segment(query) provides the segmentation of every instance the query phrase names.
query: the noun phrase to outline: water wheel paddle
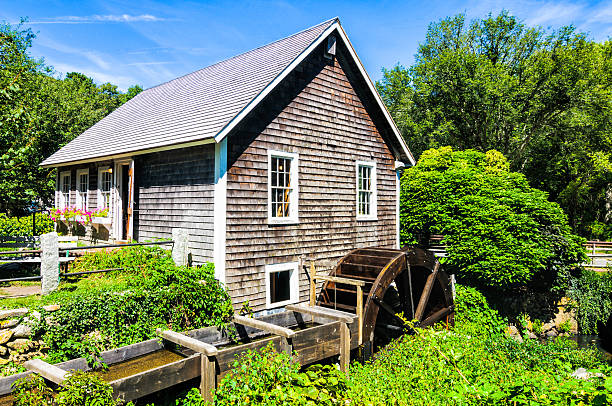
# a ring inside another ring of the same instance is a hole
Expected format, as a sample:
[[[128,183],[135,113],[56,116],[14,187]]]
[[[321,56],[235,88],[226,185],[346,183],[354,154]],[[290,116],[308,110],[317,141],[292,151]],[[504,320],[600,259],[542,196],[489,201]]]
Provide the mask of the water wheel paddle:
[[[402,335],[405,330],[405,324],[398,314],[402,314],[407,320],[417,320],[420,327],[430,326],[439,321],[445,321],[452,326],[454,319],[454,306],[449,278],[435,256],[429,251],[417,248],[410,248],[401,250],[372,247],[356,249],[344,256],[329,274],[333,276],[364,281],[363,340],[373,350]],[[355,286],[337,282],[325,281],[317,303],[320,306],[356,313],[357,290]]]

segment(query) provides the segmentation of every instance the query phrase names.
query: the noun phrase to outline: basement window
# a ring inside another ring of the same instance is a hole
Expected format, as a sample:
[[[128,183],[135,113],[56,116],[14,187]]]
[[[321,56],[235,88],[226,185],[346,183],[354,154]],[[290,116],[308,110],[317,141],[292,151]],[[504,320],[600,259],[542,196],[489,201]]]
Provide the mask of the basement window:
[[[377,206],[376,163],[372,162],[356,161],[356,206],[357,220],[377,220]]]
[[[291,303],[296,303],[299,299],[299,262],[286,263],[270,265],[266,266],[266,304],[267,308],[281,307]]]
[[[298,222],[298,154],[276,151],[268,151],[268,222],[271,224],[294,224]]]
[[[71,174],[71,171],[65,171],[60,173],[59,186],[59,192],[60,190],[59,199],[59,208],[65,208],[69,207],[70,203]]]
[[[77,208],[83,210],[87,210],[87,204],[89,185],[89,169],[82,169],[77,171],[77,185],[76,202]]]

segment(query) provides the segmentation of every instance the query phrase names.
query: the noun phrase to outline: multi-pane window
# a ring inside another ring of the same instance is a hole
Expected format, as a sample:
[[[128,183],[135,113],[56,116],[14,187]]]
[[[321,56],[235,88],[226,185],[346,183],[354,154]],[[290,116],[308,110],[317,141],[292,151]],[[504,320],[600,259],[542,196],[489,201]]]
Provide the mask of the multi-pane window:
[[[61,172],[59,182],[60,183],[59,188],[60,192],[59,199],[59,204],[60,208],[64,208],[69,207],[70,203],[70,196],[71,178],[71,174],[70,170],[65,172]]]
[[[357,162],[356,167],[356,184],[357,218],[366,220],[371,219],[376,219],[377,212],[376,203],[376,166],[374,162]]]
[[[273,223],[280,223],[297,222],[297,207],[298,203],[297,188],[297,172],[298,158],[296,154],[280,152],[270,151],[269,156],[269,221]]]
[[[111,201],[112,179],[112,172],[110,168],[101,168],[99,171],[98,186],[98,208],[103,209],[111,207]]]
[[[267,297],[266,304],[268,308],[279,307],[291,303],[296,303],[299,299],[299,281],[298,276],[299,262],[292,262],[270,265],[266,265],[266,287]]]
[[[76,198],[77,208],[83,210],[87,210],[87,204],[89,184],[89,173],[88,169],[86,169],[77,171],[77,193]]]

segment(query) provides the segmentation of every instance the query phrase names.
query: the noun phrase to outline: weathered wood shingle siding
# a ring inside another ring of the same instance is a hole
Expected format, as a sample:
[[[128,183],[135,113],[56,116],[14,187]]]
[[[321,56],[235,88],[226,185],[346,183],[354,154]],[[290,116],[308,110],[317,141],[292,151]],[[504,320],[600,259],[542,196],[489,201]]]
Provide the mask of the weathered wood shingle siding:
[[[365,246],[395,247],[395,210],[396,178],[393,158],[380,133],[382,125],[376,125],[359,84],[343,54],[344,50],[339,47],[339,56],[332,61],[324,58],[322,48],[314,51],[229,138],[227,208],[226,283],[236,307],[247,299],[256,311],[263,309],[266,301],[265,282],[265,265],[296,261],[302,256],[335,261],[352,249]],[[299,225],[268,225],[267,212],[267,153],[269,149],[299,153]],[[357,160],[377,162],[378,221],[356,221],[356,181],[355,166]],[[308,277],[300,270],[300,297],[307,298]]]
[[[171,238],[172,228],[185,228],[190,235],[189,246],[193,256],[193,262],[197,264],[212,260],[213,240],[214,145],[202,146],[168,151],[140,156],[135,159],[135,173],[136,191],[135,198],[134,237],[140,241],[158,238]]]

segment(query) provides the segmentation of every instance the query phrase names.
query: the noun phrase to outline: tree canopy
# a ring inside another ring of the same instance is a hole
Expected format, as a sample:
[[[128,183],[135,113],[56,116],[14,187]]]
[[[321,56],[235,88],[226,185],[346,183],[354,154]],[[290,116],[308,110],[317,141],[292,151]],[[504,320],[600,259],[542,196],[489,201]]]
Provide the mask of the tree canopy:
[[[499,14],[468,23],[462,14],[430,24],[425,40],[419,47],[414,65],[407,69],[401,66],[383,71],[383,79],[376,85],[413,152],[417,156],[429,148],[450,145],[457,149],[498,150],[508,158],[511,168],[526,175],[531,185],[543,189],[567,211],[573,228],[586,235],[608,233],[610,197],[612,191],[608,191],[612,173],[612,41],[597,43],[570,27],[563,27],[551,33],[536,27],[528,27],[505,11]]]
[[[40,60],[33,59],[28,52],[35,37],[34,33],[20,25],[15,27],[5,23],[0,25],[0,211],[19,214],[37,201],[47,206],[51,203],[55,186],[55,171],[38,167],[41,161],[142,90],[140,86],[133,86],[125,93],[120,92],[116,86],[109,83],[98,85],[90,78],[81,73],[71,72],[62,79],[55,78],[53,69]]]
[[[400,237],[402,245],[416,244],[423,235],[442,234],[447,248],[446,269],[464,281],[491,288],[508,289],[526,286],[535,287],[563,286],[571,268],[584,259],[583,239],[572,234],[565,214],[558,204],[548,201],[546,192],[530,187],[524,175],[509,170],[509,164],[502,154],[493,150],[482,152],[473,150],[455,151],[449,146],[423,152],[416,166],[405,171],[401,179],[400,202]]]

